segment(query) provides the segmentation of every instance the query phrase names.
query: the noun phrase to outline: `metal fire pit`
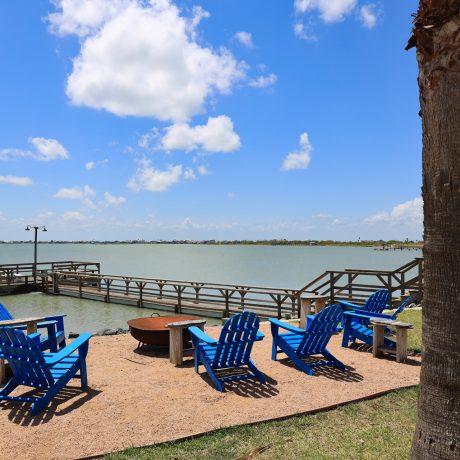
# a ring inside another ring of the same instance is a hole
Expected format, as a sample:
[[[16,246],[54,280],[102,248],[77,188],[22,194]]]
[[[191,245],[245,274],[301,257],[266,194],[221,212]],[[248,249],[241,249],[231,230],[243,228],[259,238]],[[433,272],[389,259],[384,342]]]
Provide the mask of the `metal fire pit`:
[[[139,346],[144,345],[150,345],[163,348],[169,348],[169,330],[165,325],[175,322],[191,320],[198,320],[202,318],[191,316],[161,316],[157,317],[145,317],[132,319],[127,322],[129,326],[131,335],[137,340],[139,341]],[[183,333],[183,342],[184,348],[187,348],[191,340],[190,334],[188,330],[184,328]]]

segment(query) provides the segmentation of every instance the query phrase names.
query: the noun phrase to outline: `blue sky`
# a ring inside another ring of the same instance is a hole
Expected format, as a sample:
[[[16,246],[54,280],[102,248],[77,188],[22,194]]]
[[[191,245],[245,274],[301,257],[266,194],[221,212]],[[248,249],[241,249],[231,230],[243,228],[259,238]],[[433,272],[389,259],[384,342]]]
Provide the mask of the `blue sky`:
[[[23,230],[26,224],[48,225],[47,239],[255,239],[276,238],[299,239],[420,239],[422,234],[421,165],[421,136],[415,54],[404,50],[417,2],[380,2],[356,0],[225,0],[217,1],[119,0],[20,0],[0,3],[0,194],[0,239],[19,239],[29,237]]]

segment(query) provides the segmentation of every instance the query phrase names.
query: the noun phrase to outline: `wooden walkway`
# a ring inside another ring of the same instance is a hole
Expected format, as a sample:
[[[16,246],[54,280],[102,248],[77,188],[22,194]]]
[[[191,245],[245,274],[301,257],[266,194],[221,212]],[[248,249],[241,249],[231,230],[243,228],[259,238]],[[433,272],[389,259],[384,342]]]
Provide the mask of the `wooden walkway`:
[[[300,300],[303,294],[316,294],[326,298],[329,304],[342,299],[362,303],[375,290],[384,288],[389,290],[394,303],[409,290],[423,292],[423,258],[418,258],[392,271],[378,270],[347,269],[340,271],[326,271],[301,289],[294,289],[198,282],[100,274],[100,263],[67,261],[61,262],[46,262],[38,264],[8,264],[0,265],[0,294],[39,290],[49,294],[73,296],[85,299],[170,311],[178,313],[215,317],[228,317],[243,310],[250,310],[263,317],[298,317],[300,313]]]

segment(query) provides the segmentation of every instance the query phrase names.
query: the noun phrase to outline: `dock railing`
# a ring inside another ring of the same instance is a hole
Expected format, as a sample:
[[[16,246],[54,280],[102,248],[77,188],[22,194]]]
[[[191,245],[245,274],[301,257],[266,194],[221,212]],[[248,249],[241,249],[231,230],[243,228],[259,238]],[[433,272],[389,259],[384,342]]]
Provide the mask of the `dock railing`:
[[[66,270],[76,272],[100,274],[100,263],[94,262],[72,261],[54,261],[52,262],[38,262],[35,267],[34,262],[26,263],[0,264],[0,291],[7,292],[13,292],[17,289],[21,289],[21,287],[25,287],[25,289],[37,287],[37,283],[43,287],[44,283],[50,280],[52,272],[59,270]],[[36,284],[34,281],[34,274],[36,274]]]
[[[394,270],[372,270],[360,269],[328,270],[316,278],[297,292],[300,297],[303,293],[313,293],[328,296],[330,304],[338,300],[352,300],[358,304],[364,304],[365,300],[374,292],[379,289],[387,289],[390,293],[390,302],[392,303],[410,291],[416,291],[420,299],[423,294],[423,258],[417,258],[404,265]]]
[[[91,298],[108,302],[117,302],[131,304],[141,307],[165,306],[178,313],[191,310],[214,312],[220,316],[227,317],[243,310],[250,310],[264,317],[276,317],[295,316],[298,312],[298,298],[295,289],[272,288],[234,284],[224,284],[127,276],[86,274],[80,272],[58,271],[53,273],[53,292],[74,295],[83,298]]]

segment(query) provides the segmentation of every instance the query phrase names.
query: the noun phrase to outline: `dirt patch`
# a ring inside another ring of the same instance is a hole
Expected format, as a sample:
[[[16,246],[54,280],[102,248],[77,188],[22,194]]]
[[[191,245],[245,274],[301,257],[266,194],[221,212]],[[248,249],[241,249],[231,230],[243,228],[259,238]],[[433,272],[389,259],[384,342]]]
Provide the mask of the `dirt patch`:
[[[76,380],[62,392],[44,412],[34,417],[29,417],[30,404],[0,402],[0,428],[2,435],[2,459],[67,459],[120,450],[128,447],[147,445],[197,434],[218,428],[270,419],[327,407],[390,390],[415,384],[419,382],[420,358],[410,358],[406,364],[397,364],[393,358],[376,359],[367,351],[360,349],[345,349],[341,347],[341,336],[333,336],[328,349],[351,369],[344,373],[329,367],[317,368],[317,375],[311,377],[299,371],[281,356],[278,363],[270,360],[271,340],[268,324],[264,323],[260,328],[266,335],[264,340],[255,344],[252,356],[259,369],[267,375],[267,383],[263,385],[253,380],[238,381],[228,384],[224,393],[217,392],[210,384],[202,366],[200,376],[194,372],[192,359],[177,368],[170,364],[167,355],[141,354],[135,352],[137,342],[129,335],[95,337],[91,340],[88,361],[88,373],[90,388],[82,393]],[[220,329],[213,327],[206,331],[216,338]]]

